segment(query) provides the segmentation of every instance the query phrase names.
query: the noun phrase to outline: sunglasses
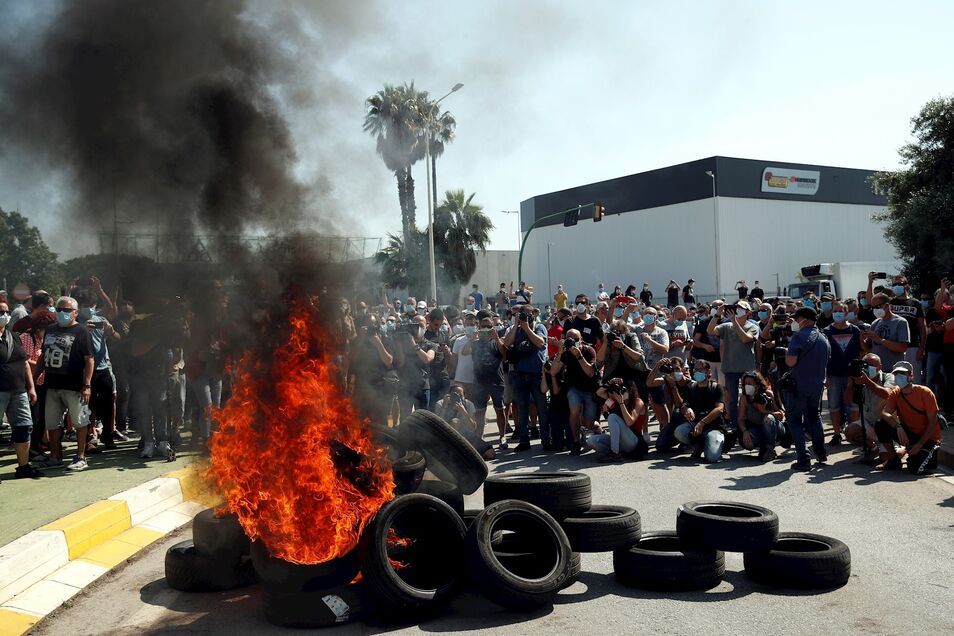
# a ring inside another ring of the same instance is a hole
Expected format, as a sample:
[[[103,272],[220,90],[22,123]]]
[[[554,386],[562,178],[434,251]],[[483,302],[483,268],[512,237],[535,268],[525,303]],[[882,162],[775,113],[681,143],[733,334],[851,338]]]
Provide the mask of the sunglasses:
[[[6,310],[0,310],[0,315],[10,315],[10,312]]]
[[[56,312],[65,313],[71,313],[77,310],[75,310],[71,308],[57,308]]]

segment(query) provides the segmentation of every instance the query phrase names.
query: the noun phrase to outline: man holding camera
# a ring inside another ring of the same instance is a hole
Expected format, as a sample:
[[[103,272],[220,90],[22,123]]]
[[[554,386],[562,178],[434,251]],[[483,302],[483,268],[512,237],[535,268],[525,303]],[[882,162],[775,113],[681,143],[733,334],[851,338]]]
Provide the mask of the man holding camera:
[[[806,429],[811,436],[813,451],[819,464],[827,462],[823,429],[820,416],[820,407],[830,353],[830,345],[827,339],[815,326],[817,315],[813,308],[803,307],[795,312],[792,325],[793,335],[789,344],[785,361],[790,370],[787,375],[788,381],[780,380],[780,388],[787,393],[785,404],[788,415],[788,423],[796,450],[797,461],[791,466],[793,470],[806,472],[812,469],[806,445]]]
[[[683,421],[674,431],[674,436],[680,442],[688,445],[693,449],[691,456],[696,459],[704,455],[706,462],[713,463],[721,461],[725,438],[723,422],[724,404],[724,396],[722,388],[711,379],[711,367],[706,360],[694,360],[693,380],[680,407],[680,411]]]
[[[400,385],[399,406],[402,420],[410,414],[413,409],[424,409],[428,407],[430,394],[429,369],[436,355],[434,343],[425,339],[426,323],[424,315],[414,315],[404,327],[404,335],[397,339],[397,364],[401,380]]]
[[[536,407],[543,450],[552,450],[550,432],[547,420],[547,408],[546,397],[541,390],[541,381],[546,355],[547,334],[543,323],[533,323],[531,308],[527,305],[516,305],[514,309],[515,322],[505,335],[504,345],[508,352],[508,358],[512,364],[510,376],[518,411],[517,431],[519,442],[514,451],[519,452],[530,450],[529,421],[530,404],[532,400]]]
[[[828,392],[828,405],[834,433],[828,445],[839,446],[842,440],[842,425],[848,412],[848,402],[844,399],[849,382],[848,377],[849,363],[861,356],[861,332],[859,328],[848,323],[845,303],[836,300],[832,304],[831,318],[832,324],[824,328],[823,332],[831,346],[831,356],[828,363],[826,385]]]
[[[872,296],[869,301],[875,319],[872,323],[870,330],[863,332],[863,336],[870,342],[870,350],[878,355],[886,368],[893,368],[896,363],[904,359],[905,354],[909,346],[910,336],[910,328],[908,322],[902,317],[894,315],[889,297],[883,293],[879,293]]]
[[[596,363],[596,353],[593,347],[582,341],[582,335],[576,328],[566,331],[563,352],[552,362],[552,373],[557,374],[565,368],[566,373],[567,395],[570,412],[570,428],[573,437],[570,454],[576,456],[582,454],[581,427],[592,429],[598,413],[598,406],[594,399],[594,394],[598,387],[599,382]]]
[[[876,424],[880,419],[891,389],[896,387],[893,374],[883,372],[881,359],[875,354],[869,352],[860,360],[851,361],[848,366],[848,372],[850,383],[845,393],[844,399],[849,405],[849,422],[844,429],[845,440],[863,447],[864,457],[866,461],[877,448]]]
[[[895,440],[907,449],[907,470],[914,475],[921,475],[937,467],[937,453],[942,439],[935,396],[927,387],[915,384],[913,364],[900,360],[892,369],[897,387],[891,391],[880,420],[876,425],[877,438],[884,448],[885,460],[878,468],[888,470],[901,468],[901,461],[894,447]]]
[[[469,354],[472,358],[474,380],[472,396],[476,409],[476,419],[480,433],[486,421],[486,411],[488,399],[492,401],[497,423],[499,438],[499,447],[505,450],[508,446],[506,435],[506,417],[504,411],[504,380],[501,363],[506,352],[503,342],[494,326],[494,321],[489,311],[483,310],[476,315],[479,323],[478,331],[469,335]],[[467,355],[467,346],[461,353]]]
[[[730,426],[734,429],[738,427],[738,407],[739,391],[742,375],[747,372],[755,371],[757,366],[756,351],[756,343],[760,333],[758,325],[748,321],[752,309],[747,301],[740,300],[734,305],[723,305],[718,308],[717,319],[710,321],[707,330],[708,334],[717,336],[720,340],[722,362],[721,369],[725,381],[728,403]],[[719,324],[719,319],[727,319],[726,323]]]

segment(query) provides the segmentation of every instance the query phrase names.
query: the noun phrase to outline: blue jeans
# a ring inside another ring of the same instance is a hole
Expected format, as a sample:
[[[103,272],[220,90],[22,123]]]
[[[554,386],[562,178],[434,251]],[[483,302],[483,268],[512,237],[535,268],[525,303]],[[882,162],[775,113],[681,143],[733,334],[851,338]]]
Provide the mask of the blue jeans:
[[[942,392],[945,385],[946,376],[951,370],[944,369],[942,365],[943,360],[943,356],[942,352],[926,352],[925,368],[926,378],[925,383],[937,397]]]
[[[611,452],[618,454],[622,452],[630,453],[637,449],[638,441],[637,434],[628,427],[620,416],[610,413],[608,420],[609,433],[592,435],[588,438],[588,442],[596,451],[597,456],[604,456]]]
[[[135,419],[136,426],[143,442],[154,442],[169,441],[169,430],[167,414],[167,403],[165,391],[164,378],[137,374],[130,374],[129,379],[131,401],[130,406]]]
[[[194,435],[203,438],[208,438],[211,433],[211,407],[219,408],[221,403],[222,377],[213,377],[204,373],[189,382],[200,409],[200,421],[193,428]]]
[[[705,459],[712,464],[721,461],[725,438],[723,432],[719,430],[710,430],[697,437],[692,436],[691,432],[694,426],[693,423],[685,422],[677,427],[674,432],[675,438],[680,442],[696,448],[702,445]]]
[[[430,378],[430,385],[428,403],[425,408],[433,412],[437,411],[436,403],[442,399],[447,394],[450,384],[450,379]]]
[[[675,430],[686,421],[679,410],[675,410],[672,414],[669,425],[659,431],[655,443],[656,450],[663,452],[668,451],[675,447],[678,443],[675,437]]]
[[[734,428],[738,427],[738,411],[739,389],[743,373],[724,372],[725,380],[725,384],[727,391],[729,414],[730,422],[730,426]]]
[[[29,399],[26,392],[18,393],[0,392],[0,418],[5,414],[12,429],[12,437],[15,444],[30,442],[33,423]]]
[[[541,390],[541,374],[511,372],[510,378],[518,410],[517,432],[520,443],[529,443],[529,411],[531,399],[536,406],[538,417],[541,443],[551,443],[551,433],[547,415],[547,407],[546,396]]]
[[[812,437],[812,449],[816,457],[827,457],[824,435],[821,419],[821,404],[822,390],[808,392],[799,391],[787,394],[785,401],[787,412],[787,420],[796,450],[796,455],[798,462],[808,462],[809,458],[806,441],[806,432]]]
[[[773,415],[767,414],[764,418],[761,425],[747,427],[747,431],[751,434],[753,448],[757,448],[761,452],[774,449],[779,438],[782,434],[784,427]]]

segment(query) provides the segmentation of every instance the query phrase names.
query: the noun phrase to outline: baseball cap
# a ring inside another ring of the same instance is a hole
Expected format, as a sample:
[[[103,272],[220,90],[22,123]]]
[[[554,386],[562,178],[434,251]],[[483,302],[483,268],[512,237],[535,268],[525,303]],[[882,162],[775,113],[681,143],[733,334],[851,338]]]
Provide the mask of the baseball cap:
[[[749,303],[747,301],[743,300],[739,300],[736,304],[736,306],[744,309],[747,311],[751,311],[751,307]]]
[[[428,306],[427,305],[426,301],[422,300],[417,302],[416,307],[418,309],[422,309],[426,310]]]
[[[913,375],[914,370],[913,366],[910,362],[904,361],[899,361],[893,366],[892,373],[902,372]]]
[[[690,278],[687,282],[689,283],[693,283],[696,282],[695,279]]]

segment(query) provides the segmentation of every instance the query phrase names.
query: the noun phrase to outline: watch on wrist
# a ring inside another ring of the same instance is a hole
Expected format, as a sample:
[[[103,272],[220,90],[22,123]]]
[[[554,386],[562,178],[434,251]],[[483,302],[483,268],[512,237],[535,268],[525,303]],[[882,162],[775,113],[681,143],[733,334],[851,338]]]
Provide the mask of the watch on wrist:
[[[84,389],[88,389],[92,387],[91,386],[90,384],[84,384],[82,388]]]

